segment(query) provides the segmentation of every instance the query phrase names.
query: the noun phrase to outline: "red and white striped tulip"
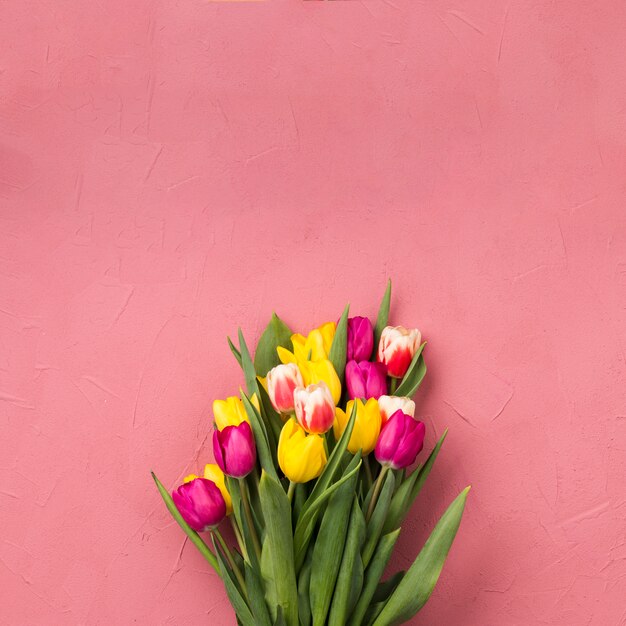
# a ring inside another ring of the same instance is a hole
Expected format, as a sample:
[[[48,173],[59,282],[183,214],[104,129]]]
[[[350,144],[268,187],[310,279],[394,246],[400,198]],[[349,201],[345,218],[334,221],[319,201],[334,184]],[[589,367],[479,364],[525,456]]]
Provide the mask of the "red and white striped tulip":
[[[268,394],[274,408],[280,413],[290,413],[294,411],[294,392],[297,387],[303,387],[304,383],[299,368],[295,363],[287,363],[278,365],[270,370],[267,374],[266,382]]]
[[[421,342],[421,332],[417,329],[407,329],[402,326],[392,327],[388,326],[383,329],[378,348],[377,360],[387,365],[387,372],[390,377],[397,378],[402,378],[406,372]]]
[[[300,425],[309,433],[320,434],[327,432],[333,425],[335,417],[335,405],[332,394],[328,386],[324,381],[319,382],[319,383],[297,388],[294,393],[295,409],[296,417]]]

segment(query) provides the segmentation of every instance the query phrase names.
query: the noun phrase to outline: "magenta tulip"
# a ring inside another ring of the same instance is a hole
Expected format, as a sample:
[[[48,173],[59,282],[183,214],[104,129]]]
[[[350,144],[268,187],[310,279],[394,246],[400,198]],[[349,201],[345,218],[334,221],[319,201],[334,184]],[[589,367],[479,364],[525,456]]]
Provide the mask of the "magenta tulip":
[[[230,476],[240,478],[250,473],[256,464],[256,449],[252,430],[248,422],[243,422],[236,426],[228,426],[221,430],[215,430],[213,434],[213,445],[214,455],[217,463],[224,473]]]
[[[172,494],[173,501],[183,518],[194,531],[204,531],[216,526],[226,517],[226,504],[219,488],[212,481],[202,478],[197,478],[180,486]]]
[[[387,421],[382,429],[377,442],[375,450],[376,459],[383,465],[396,469],[406,468],[414,462],[417,455],[423,448],[425,429],[424,423],[416,420],[412,417],[402,412],[402,410],[397,410]]]
[[[370,359],[372,353],[374,338],[372,325],[369,319],[365,317],[356,316],[348,319],[347,332],[347,360],[366,361]]]
[[[376,398],[387,393],[387,383],[386,376],[387,370],[385,364],[365,361],[357,362],[353,360],[346,363],[345,373],[346,385],[348,393],[350,399],[361,398]]]

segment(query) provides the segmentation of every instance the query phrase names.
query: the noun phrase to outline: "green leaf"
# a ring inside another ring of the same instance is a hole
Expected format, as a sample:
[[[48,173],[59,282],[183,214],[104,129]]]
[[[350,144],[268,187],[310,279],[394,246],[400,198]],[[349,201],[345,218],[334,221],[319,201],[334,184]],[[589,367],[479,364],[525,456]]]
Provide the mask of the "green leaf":
[[[408,512],[430,473],[448,432],[446,429],[429,456],[424,466],[417,469],[406,479],[398,487],[393,497],[388,511],[386,520],[382,532],[386,534],[392,530],[400,526],[405,516]]]
[[[391,291],[391,281],[389,278],[383,298],[380,305],[374,331],[374,354],[376,354],[383,329],[388,325],[388,319],[390,307]]]
[[[242,366],[242,359],[240,351],[236,348],[230,337],[227,337],[228,344],[231,351],[240,366]]]
[[[277,352],[277,347],[280,346],[291,350],[291,337],[292,333],[288,326],[273,312],[271,319],[260,338],[255,352],[254,365],[256,372],[259,376],[265,376],[269,370],[280,363]]]
[[[152,477],[165,504],[168,510],[172,516],[192,542],[213,568],[220,575],[219,565],[215,556],[197,532],[192,529],[186,522],[178,510],[170,494],[165,488],[153,472],[151,472]]]
[[[264,420],[268,434],[268,438],[271,444],[272,455],[277,466],[276,450],[277,452],[277,444],[283,424],[279,414],[274,409],[268,394],[263,385],[257,385],[258,391],[258,396],[260,399],[261,414]]]
[[[333,494],[330,499],[323,516],[314,546],[310,586],[310,599],[314,626],[323,626],[329,610],[341,561],[339,557],[344,551],[347,529],[352,506],[352,498],[358,477],[356,473]]]
[[[348,525],[348,531],[344,550],[333,596],[328,622],[329,626],[345,626],[348,617],[355,605],[363,583],[364,566],[361,557],[361,548],[365,539],[366,527],[364,515],[358,503],[358,498],[354,496],[350,519]]]
[[[356,403],[354,403],[346,428],[332,452],[324,469],[303,506],[296,527],[294,538],[296,572],[300,571],[304,559],[319,509],[305,525],[302,521],[307,512],[319,498],[324,496],[324,492],[328,489],[335,475],[340,468],[341,463],[353,430],[356,417]]]
[[[312,565],[313,547],[311,547],[308,551],[303,565],[299,575],[298,582],[299,612],[300,626],[311,626],[312,619],[309,594],[311,569]]]
[[[269,612],[265,601],[263,589],[259,576],[255,570],[245,562],[245,578],[247,590],[249,598],[249,603],[255,618],[255,622],[257,626],[271,626],[271,621]]]
[[[347,355],[347,325],[350,305],[347,304],[342,314],[337,326],[329,354],[329,358],[343,386],[343,380]]]
[[[242,367],[244,374],[247,390],[250,397],[258,391],[258,387],[255,368],[242,332],[240,327],[238,330],[238,336],[240,347],[242,363]]]
[[[213,539],[213,543],[220,569],[222,579],[229,599],[233,607],[238,618],[244,626],[255,626],[255,619],[237,583],[234,573],[224,557],[220,548]]]
[[[243,504],[241,498],[241,487],[238,479],[226,475],[226,486],[231,497],[235,522],[242,535],[245,546],[245,550],[247,554],[247,562],[254,568],[258,570],[259,564],[256,555],[250,529],[249,528],[243,510]]]
[[[403,578],[374,623],[374,626],[385,626],[404,623],[419,611],[429,598],[439,577],[445,561],[460,524],[466,500],[470,487],[466,487],[450,505],[437,524],[420,553]]]
[[[423,356],[423,352],[426,342],[423,342],[416,352],[409,367],[395,393],[396,396],[412,397],[421,383],[426,374],[427,368]]]
[[[315,526],[316,521],[323,504],[348,480],[358,473],[361,466],[361,457],[359,452],[352,459],[341,478],[322,493],[301,515],[298,519],[294,535],[294,539],[296,566],[296,571],[299,571],[298,563],[301,558],[302,551],[306,551]]]
[[[250,401],[247,395],[242,392],[241,396],[254,436],[257,452],[262,469],[264,470],[278,481],[278,479],[268,438],[267,430],[259,412]]]
[[[263,470],[259,486],[259,492],[262,510],[265,521],[266,534],[262,549],[261,568],[266,590],[266,598],[270,607],[272,618],[277,619],[279,606],[282,610],[283,617],[287,626],[298,626],[298,597],[293,556],[294,555],[290,503],[283,488],[276,478]]]
[[[386,476],[384,477],[383,486],[374,507],[373,513],[367,525],[367,533],[365,542],[362,552],[362,559],[365,567],[367,567],[375,549],[382,531],[393,494],[395,484],[395,480],[392,472],[388,471]]]
[[[388,562],[400,532],[400,528],[394,531],[381,537],[370,563],[366,570],[364,580],[363,588],[359,599],[349,621],[350,624],[361,624],[375,592],[378,584]]]

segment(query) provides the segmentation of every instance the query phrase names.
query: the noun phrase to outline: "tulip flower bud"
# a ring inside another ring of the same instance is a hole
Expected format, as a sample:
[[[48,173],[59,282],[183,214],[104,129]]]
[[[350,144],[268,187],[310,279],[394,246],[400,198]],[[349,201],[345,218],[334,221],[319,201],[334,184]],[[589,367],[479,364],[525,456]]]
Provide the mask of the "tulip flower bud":
[[[367,361],[371,358],[374,338],[372,325],[369,319],[365,317],[356,316],[348,319],[347,332],[347,360]]]
[[[218,429],[221,430],[228,426],[236,426],[243,422],[249,422],[242,400],[236,396],[232,396],[222,400],[214,400],[213,407],[214,418]],[[251,398],[251,403],[259,410],[259,402],[255,393]]]
[[[204,531],[216,526],[226,517],[226,505],[219,488],[212,481],[202,478],[197,478],[185,483],[172,492],[173,501],[183,518],[194,531]]]
[[[294,409],[294,390],[304,385],[302,377],[297,365],[292,363],[278,365],[269,371],[266,379],[268,395],[274,408],[280,413],[291,413]]]
[[[425,427],[424,423],[416,420],[412,417],[402,412],[402,410],[397,410],[387,421],[382,429],[376,445],[375,454],[376,458],[382,465],[386,465],[394,469],[404,469],[413,463],[417,455],[423,447],[425,432]]]
[[[384,425],[392,414],[400,409],[404,413],[414,417],[415,411],[415,402],[407,397],[382,395],[378,399],[380,409],[382,425]]]
[[[297,388],[294,393],[295,409],[296,416],[299,423],[308,433],[321,434],[329,430],[333,425],[335,414],[335,405],[331,392],[324,381],[317,384],[311,384],[305,388],[301,387]]]
[[[304,483],[319,477],[327,463],[327,457],[322,436],[312,434],[308,435],[295,419],[289,419],[282,428],[277,451],[279,466],[287,478],[294,483]]]
[[[203,476],[204,478],[213,482],[219,489],[224,499],[226,507],[226,514],[229,515],[233,512],[232,501],[230,494],[226,486],[224,473],[217,464],[206,464],[204,469]]]
[[[364,456],[368,454],[374,450],[380,432],[381,422],[380,411],[376,400],[372,398],[366,401],[360,399],[348,401],[345,413],[339,406],[336,410],[335,422],[333,427],[335,439],[339,440],[346,427],[354,405],[356,401],[357,411],[354,426],[351,437],[348,443],[348,449],[353,455],[360,449]]]
[[[377,360],[387,365],[387,372],[390,377],[397,378],[402,378],[406,372],[420,344],[421,338],[421,332],[417,329],[407,329],[401,326],[393,327],[388,326],[383,329],[378,348]]]
[[[349,397],[352,399],[357,398],[377,398],[382,395],[387,393],[387,381],[386,377],[387,367],[382,363],[374,363],[366,361],[357,362],[353,360],[346,363],[345,373],[346,385]]]
[[[229,476],[240,478],[250,473],[256,464],[256,449],[252,430],[248,422],[243,422],[237,426],[228,426],[221,430],[214,430],[213,435],[213,450],[216,461],[222,471]]]

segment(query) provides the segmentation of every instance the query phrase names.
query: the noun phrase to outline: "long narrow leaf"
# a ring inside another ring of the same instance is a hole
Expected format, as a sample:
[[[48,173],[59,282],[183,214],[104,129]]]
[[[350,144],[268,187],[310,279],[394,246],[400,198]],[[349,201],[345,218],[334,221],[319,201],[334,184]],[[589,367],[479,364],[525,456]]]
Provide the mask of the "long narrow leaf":
[[[230,338],[231,337],[227,337],[227,341],[230,349],[233,355],[239,364],[241,367],[242,365],[242,360],[240,351],[238,350]]]
[[[381,537],[370,564],[366,570],[362,592],[360,597],[349,621],[350,624],[361,624],[375,592],[378,584],[388,562],[398,537],[400,531],[399,529]]]
[[[261,467],[265,471],[277,480],[278,478],[275,467],[268,437],[268,433],[264,422],[260,414],[256,408],[244,392],[241,396],[254,436],[257,451]]]
[[[323,515],[314,546],[310,588],[311,607],[314,626],[323,626],[329,611],[336,580],[341,562],[339,555],[343,555],[346,538],[348,523],[352,506],[352,500],[358,476],[355,474],[333,494]]]
[[[350,304],[347,304],[338,323],[329,354],[329,358],[340,380],[343,383],[344,372],[346,363],[347,349],[347,324]]]
[[[365,567],[367,567],[376,547],[383,528],[391,501],[395,484],[395,480],[392,472],[388,472],[384,480],[383,485],[374,508],[373,513],[367,525],[367,531],[365,543],[362,552],[362,558]]]
[[[374,623],[374,626],[385,626],[404,623],[419,611],[429,598],[439,577],[445,561],[460,524],[466,500],[470,487],[466,487],[452,503],[440,519],[420,553],[403,578]]]
[[[276,620],[279,606],[287,626],[298,626],[298,597],[293,556],[294,555],[290,503],[284,490],[279,481],[264,471],[260,479],[259,492],[266,528],[266,534],[262,549],[261,568],[266,590],[266,597],[272,613],[272,618]]]
[[[245,566],[245,580],[251,609],[254,615],[256,626],[271,626],[271,621],[269,611],[265,601],[263,589],[261,581],[256,571],[246,563]]]
[[[215,556],[210,549],[197,532],[192,529],[185,521],[176,507],[170,494],[165,488],[153,472],[151,472],[152,477],[165,504],[169,512],[185,533],[217,573],[220,574],[219,564]]]
[[[234,609],[238,619],[244,626],[255,626],[255,620],[249,606],[240,589],[235,577],[234,573],[224,557],[220,548],[213,539],[213,543],[219,565],[222,578],[229,599]]]
[[[380,339],[383,329],[387,326],[390,307],[391,291],[391,281],[389,278],[383,298],[380,305],[374,331],[374,352],[378,349]]]
[[[421,383],[426,374],[427,370],[423,355],[423,350],[427,342],[423,342],[416,352],[409,367],[395,393],[398,396],[412,397]]]
[[[366,527],[364,516],[355,495],[353,502],[351,514],[348,526],[348,532],[340,568],[332,601],[328,622],[329,626],[345,626],[348,616],[353,609],[361,589],[363,582],[364,567],[361,557],[361,548],[365,539]]]

